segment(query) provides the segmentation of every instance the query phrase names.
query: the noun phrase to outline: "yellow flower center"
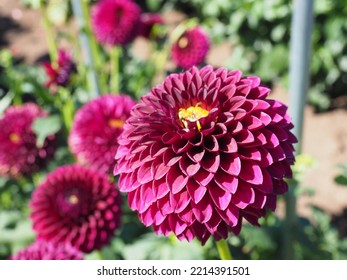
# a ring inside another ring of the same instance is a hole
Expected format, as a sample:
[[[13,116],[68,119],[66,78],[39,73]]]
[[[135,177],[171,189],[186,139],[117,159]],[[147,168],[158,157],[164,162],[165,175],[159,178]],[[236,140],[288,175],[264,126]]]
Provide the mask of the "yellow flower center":
[[[120,119],[111,119],[108,121],[108,125],[113,128],[122,128],[124,124],[124,121]]]
[[[197,127],[200,132],[201,126],[199,119],[200,119],[209,115],[209,111],[206,110],[200,107],[200,103],[199,103],[195,105],[197,106],[193,106],[186,108],[188,109],[180,108],[178,114],[179,118],[183,124],[185,128],[188,128],[188,121],[191,122],[196,122]]]
[[[12,132],[9,136],[10,141],[15,144],[18,144],[20,141],[20,137],[18,133],[13,132],[13,134]]]
[[[182,49],[187,47],[189,41],[188,40],[186,37],[183,37],[179,39],[178,44],[179,47],[182,48]]]
[[[79,201],[78,197],[75,195],[70,195],[68,199],[68,200],[71,204],[76,205]]]

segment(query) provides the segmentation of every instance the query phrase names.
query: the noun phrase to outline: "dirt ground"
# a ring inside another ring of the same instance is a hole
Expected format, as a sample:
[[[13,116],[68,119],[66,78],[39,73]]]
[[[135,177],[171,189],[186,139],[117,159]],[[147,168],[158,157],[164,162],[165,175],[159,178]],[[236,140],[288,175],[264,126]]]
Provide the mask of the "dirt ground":
[[[315,167],[306,174],[303,185],[312,188],[315,192],[314,197],[301,196],[298,203],[299,214],[308,215],[308,205],[312,203],[324,209],[330,213],[338,215],[347,207],[347,187],[342,187],[335,184],[332,178],[340,172],[337,166],[340,163],[347,164],[347,110],[337,110],[322,114],[315,114],[311,108],[307,107],[305,111],[304,131],[303,140],[303,153],[312,156],[316,163]],[[0,48],[8,47],[17,57],[23,57],[26,62],[32,63],[46,52],[47,48],[44,31],[42,27],[38,11],[23,8],[20,4],[20,0],[0,0]],[[222,65],[231,51],[231,47],[226,44],[213,47],[208,58],[208,62],[217,65]],[[273,96],[283,101],[288,104],[289,100],[288,94],[277,86],[273,91]],[[166,19],[172,22],[179,19],[180,15],[171,15]]]

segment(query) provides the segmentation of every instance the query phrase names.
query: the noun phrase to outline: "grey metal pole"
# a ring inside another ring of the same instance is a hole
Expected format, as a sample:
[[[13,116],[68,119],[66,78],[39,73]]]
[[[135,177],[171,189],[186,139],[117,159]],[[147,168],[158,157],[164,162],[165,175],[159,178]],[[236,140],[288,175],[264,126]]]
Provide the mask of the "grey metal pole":
[[[79,33],[78,31],[80,43],[84,59],[86,64],[88,76],[88,80],[90,85],[90,97],[93,98],[97,97],[100,94],[100,90],[98,82],[98,78],[96,72],[95,62],[93,60],[92,51],[88,37],[85,31],[87,24],[84,19],[83,12],[80,0],[71,0],[72,7],[76,22],[77,22]]]
[[[301,153],[302,146],[301,142],[302,138],[304,111],[309,83],[310,54],[311,52],[311,39],[313,20],[313,12],[314,0],[294,0],[293,5],[293,12],[291,28],[290,55],[290,64],[289,68],[290,74],[289,78],[290,106],[290,112],[294,126],[293,132],[297,137],[299,142],[296,146],[296,155]],[[297,219],[296,211],[295,182],[292,187],[290,186],[289,191],[286,195],[286,214],[283,237],[284,237],[283,251],[285,259],[294,259],[293,248],[294,242],[293,231],[295,230]]]

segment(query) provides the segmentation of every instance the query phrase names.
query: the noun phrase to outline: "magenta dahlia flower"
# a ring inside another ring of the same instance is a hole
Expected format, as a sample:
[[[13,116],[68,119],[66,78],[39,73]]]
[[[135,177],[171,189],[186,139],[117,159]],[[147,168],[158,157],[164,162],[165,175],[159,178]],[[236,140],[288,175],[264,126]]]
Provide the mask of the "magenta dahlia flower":
[[[76,72],[76,66],[72,58],[71,53],[63,50],[59,50],[58,55],[58,59],[56,63],[48,62],[44,62],[43,65],[46,75],[49,78],[45,84],[46,87],[51,89],[54,94],[58,86],[66,86],[70,83],[71,75]]]
[[[83,255],[80,251],[73,247],[69,244],[65,243],[57,243],[41,241],[37,241],[26,248],[21,250],[16,254],[10,257],[11,260],[84,260]]]
[[[201,64],[205,59],[207,55],[210,46],[210,42],[208,37],[203,30],[199,26],[194,28],[186,31],[178,40],[172,47],[171,53],[173,61],[181,68],[187,69],[193,66]]]
[[[0,175],[9,175],[13,177],[22,176],[27,176],[35,172],[44,167],[49,159],[53,156],[55,148],[54,149],[55,136],[51,135],[47,137],[42,147],[37,146],[37,138],[32,129],[32,124],[36,118],[47,116],[47,112],[43,111],[39,106],[33,103],[27,103],[20,106],[11,106],[8,108],[0,119]]]
[[[78,165],[61,166],[49,174],[46,179],[34,192],[30,203],[31,209],[31,217],[33,224],[33,228],[37,233],[39,240],[43,240],[55,242],[65,242],[84,252],[88,253],[109,243],[120,223],[121,213],[121,197],[114,184],[110,182],[108,176],[93,169],[89,169]]]
[[[115,162],[114,157],[118,147],[117,139],[123,129],[123,125],[125,121],[130,115],[130,110],[137,103],[128,96],[124,95],[104,95],[87,103],[79,109],[75,116],[72,128],[68,140],[71,151],[76,156],[79,163],[93,167],[103,172],[107,172],[111,173]]]
[[[215,70],[210,65],[199,70],[195,67],[181,74],[173,74],[167,77],[164,82],[151,90],[131,111],[131,116],[124,125],[124,130],[119,139],[119,146],[116,156],[117,162],[113,174],[119,175],[119,189],[127,193],[130,207],[138,212],[139,219],[147,226],[153,226],[155,233],[167,235],[172,232],[180,239],[192,240],[195,236],[204,244],[211,235],[217,240],[227,237],[229,232],[238,234],[242,226],[243,218],[253,225],[258,225],[258,219],[266,214],[266,209],[276,210],[276,196],[287,191],[287,185],[283,178],[292,176],[290,166],[294,162],[293,145],[297,138],[289,131],[293,126],[286,112],[287,107],[280,102],[266,98],[271,89],[261,86],[259,77],[242,77],[240,71],[228,71],[222,68]]]
[[[164,23],[164,21],[160,14],[156,13],[144,13],[143,15],[142,13],[140,20],[140,24],[139,35],[145,38],[150,39],[151,39],[152,34],[151,34],[155,25],[163,25]]]
[[[137,34],[140,24],[141,9],[137,4],[130,0],[101,0],[95,4],[92,10],[92,25],[94,34],[100,43],[113,46],[114,45],[121,45],[123,46],[131,42]]]

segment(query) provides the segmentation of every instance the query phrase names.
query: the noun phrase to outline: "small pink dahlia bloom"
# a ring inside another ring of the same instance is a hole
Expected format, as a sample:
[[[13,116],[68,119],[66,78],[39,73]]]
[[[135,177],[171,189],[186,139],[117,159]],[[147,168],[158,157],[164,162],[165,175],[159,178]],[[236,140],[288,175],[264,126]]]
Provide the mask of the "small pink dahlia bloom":
[[[46,75],[49,78],[45,84],[46,87],[51,89],[54,94],[58,86],[66,86],[69,84],[71,76],[76,70],[76,66],[72,58],[71,53],[63,50],[59,50],[58,55],[58,59],[56,65],[51,62],[44,62],[43,65]]]
[[[172,47],[171,53],[173,61],[180,67],[184,69],[187,69],[193,66],[201,64],[205,59],[207,55],[210,46],[210,42],[208,37],[206,33],[199,27],[195,27],[185,32]]]
[[[144,13],[143,15],[142,13],[140,20],[140,24],[139,35],[143,37],[148,39],[152,39],[152,33],[151,35],[153,29],[155,25],[163,25],[164,23],[164,21],[161,15],[157,13]],[[157,39],[155,38],[153,38],[153,39]]]
[[[93,167],[103,172],[107,172],[111,173],[115,162],[114,157],[118,147],[117,139],[123,129],[124,122],[130,115],[130,110],[137,103],[127,95],[113,95],[109,94],[97,98],[87,103],[77,111],[68,140],[71,151],[76,156],[79,163]]]
[[[68,243],[83,252],[88,253],[94,250],[99,249],[103,246],[109,244],[110,240],[114,235],[114,231],[119,227],[121,218],[121,197],[114,184],[110,182],[108,176],[93,169],[89,169],[78,165],[61,166],[49,174],[44,182],[39,185],[37,189],[33,192],[32,199],[30,203],[31,209],[31,217],[33,224],[33,229],[37,232],[38,240]]]
[[[195,236],[204,244],[211,235],[217,240],[227,237],[229,232],[236,234],[240,232],[243,219],[254,225],[258,225],[258,219],[266,214],[267,209],[274,211],[276,207],[276,196],[287,191],[288,187],[283,177],[292,177],[290,166],[294,162],[293,145],[297,140],[290,130],[293,126],[287,113],[287,107],[280,102],[266,98],[271,90],[261,85],[259,77],[243,77],[240,71],[228,71],[222,68],[215,70],[209,65],[200,70],[193,68],[181,74],[173,74],[167,77],[163,83],[153,88],[132,110],[119,139],[119,146],[116,156],[117,162],[113,174],[119,175],[119,189],[127,193],[130,207],[138,212],[139,219],[147,226],[153,226],[155,233],[167,235],[172,232],[180,239],[192,240]]]
[[[37,105],[33,103],[25,103],[24,105],[18,106],[11,106],[8,108],[0,119],[0,175],[9,175],[13,177],[22,176],[28,176],[44,167],[49,159],[53,156],[55,148],[54,146],[55,136],[51,135],[47,137],[42,147],[37,147],[37,138],[32,129],[33,122],[38,118],[47,116],[47,112],[43,110]]]
[[[92,10],[92,23],[93,31],[97,39],[100,43],[113,46],[114,45],[121,45],[123,46],[131,42],[137,34],[140,23],[141,8],[137,4],[130,0],[101,0],[95,4]]]
[[[57,243],[41,241],[37,241],[26,248],[21,250],[16,254],[10,257],[11,260],[84,260],[83,255],[80,251],[73,247],[69,244],[65,243]]]

